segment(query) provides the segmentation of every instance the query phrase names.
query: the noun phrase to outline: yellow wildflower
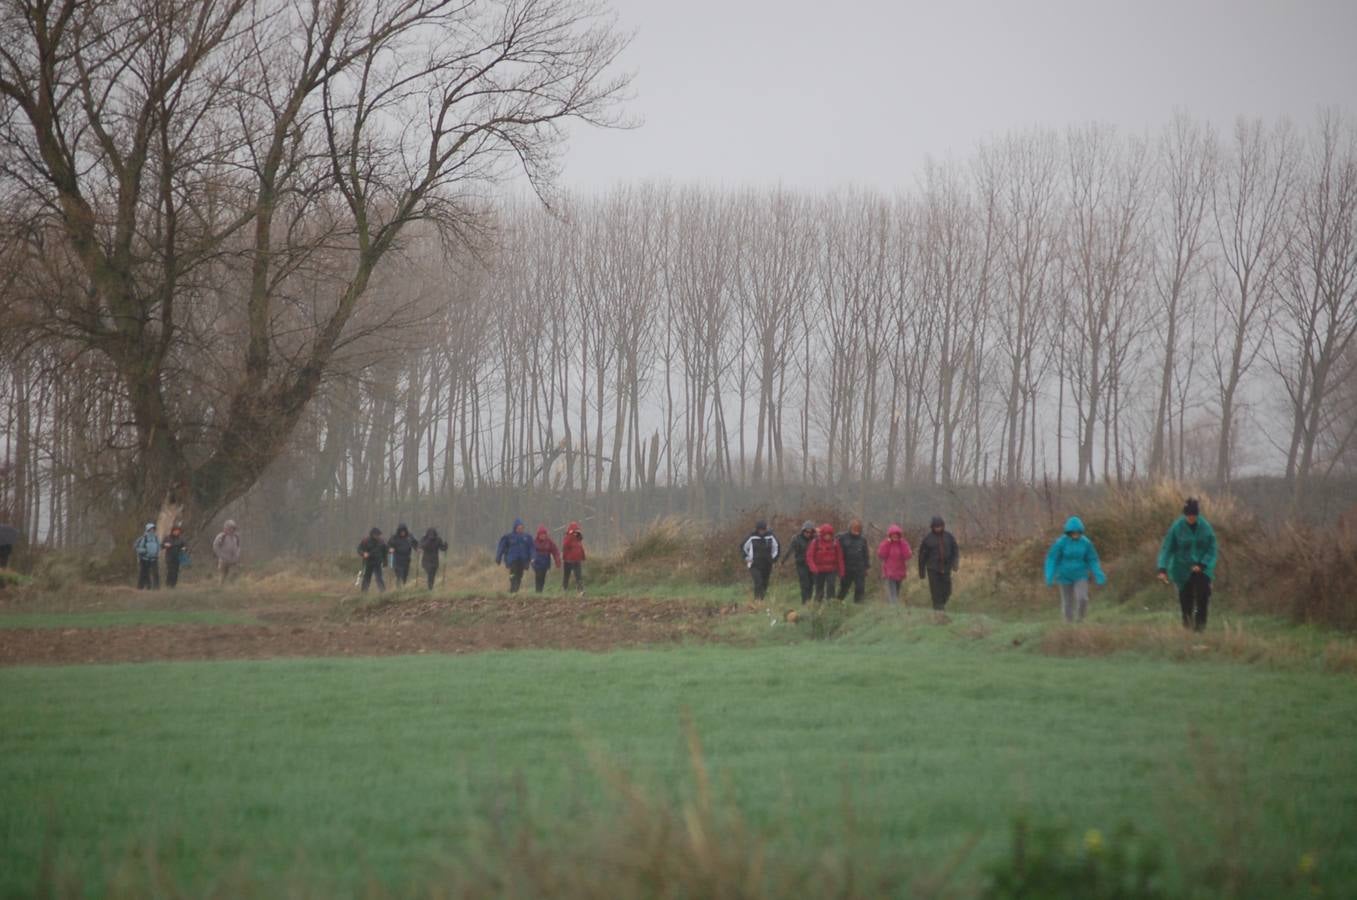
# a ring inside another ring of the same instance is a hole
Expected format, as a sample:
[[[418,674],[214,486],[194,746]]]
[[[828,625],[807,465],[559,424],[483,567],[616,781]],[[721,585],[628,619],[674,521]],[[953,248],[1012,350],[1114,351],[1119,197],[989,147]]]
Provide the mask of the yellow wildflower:
[[[1090,854],[1096,855],[1101,853],[1103,849],[1103,837],[1100,831],[1096,829],[1089,829],[1084,836],[1084,843],[1085,847]]]

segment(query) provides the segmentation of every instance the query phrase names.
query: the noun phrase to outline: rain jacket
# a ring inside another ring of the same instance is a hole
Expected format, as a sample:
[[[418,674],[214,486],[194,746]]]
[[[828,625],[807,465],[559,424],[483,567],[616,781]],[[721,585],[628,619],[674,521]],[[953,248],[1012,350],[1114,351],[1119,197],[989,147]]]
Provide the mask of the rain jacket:
[[[369,536],[358,545],[357,549],[358,555],[369,554],[364,560],[365,565],[383,567],[387,564],[388,547],[387,543],[379,537]]]
[[[502,563],[507,567],[511,567],[514,563],[527,564],[532,560],[534,553],[534,539],[525,533],[518,533],[517,528],[524,524],[520,518],[516,518],[510,531],[501,537],[497,549],[495,559],[496,564]]]
[[[240,562],[241,556],[241,544],[238,531],[227,532],[227,528],[235,529],[235,521],[227,520],[223,525],[223,531],[215,537],[212,546],[214,554],[218,560],[228,564],[236,564]]]
[[[576,563],[584,561],[586,557],[582,534],[579,523],[573,520],[567,527],[562,546],[562,560],[567,563]]]
[[[836,574],[841,577],[845,575],[845,565],[842,547],[835,537],[833,526],[827,523],[820,526],[818,537],[810,543],[806,556],[808,566],[811,572],[816,574],[829,573]]]
[[[920,542],[917,559],[920,578],[924,577],[925,572],[929,570],[940,573],[949,573],[959,568],[959,548],[954,536],[950,532],[945,530],[940,534],[935,533],[930,530]]]
[[[850,530],[839,535],[838,540],[843,550],[845,571],[864,572],[869,568],[869,546],[863,534],[853,534]]]
[[[793,538],[789,546],[791,556],[783,558],[784,565],[789,557],[799,569],[808,567],[807,556],[808,547],[815,541],[814,524],[806,523],[809,527],[803,526],[802,530]],[[812,535],[808,538],[805,534],[806,529],[812,531]]]
[[[158,560],[161,547],[160,541],[155,531],[154,525],[147,525],[143,533],[134,543],[134,549],[139,559],[145,561],[153,561]]]
[[[409,531],[405,523],[400,523],[397,528],[395,533],[387,543],[389,548],[396,560],[408,561],[417,547],[418,542]]]
[[[1084,525],[1079,517],[1070,517],[1064,526],[1064,534],[1053,543],[1046,558],[1045,567],[1046,584],[1072,584],[1092,576],[1099,585],[1106,584],[1106,577],[1101,567],[1098,554],[1093,544],[1084,532]],[[1077,540],[1070,537],[1071,532],[1079,532],[1082,536]]]
[[[545,526],[540,526],[537,531],[535,540],[533,544],[533,556],[531,565],[536,571],[549,570],[554,562],[559,567],[561,563],[561,556],[558,548]]]
[[[439,552],[448,550],[448,543],[440,537],[436,529],[430,528],[426,532],[419,544],[422,553],[421,562],[423,568],[427,571],[436,571],[440,566]]]
[[[903,581],[908,575],[908,563],[912,556],[912,548],[903,535],[900,525],[891,524],[887,532],[887,538],[879,544],[877,554],[882,562],[882,573],[884,578],[894,581]],[[900,539],[896,542],[890,539],[892,535],[899,535]]]
[[[1195,528],[1188,523],[1185,516],[1180,516],[1170,528],[1163,541],[1158,559],[1158,568],[1166,572],[1171,580],[1181,588],[1188,582],[1193,565],[1201,565],[1207,578],[1213,580],[1218,553],[1216,537],[1212,528],[1205,518],[1199,516]]]

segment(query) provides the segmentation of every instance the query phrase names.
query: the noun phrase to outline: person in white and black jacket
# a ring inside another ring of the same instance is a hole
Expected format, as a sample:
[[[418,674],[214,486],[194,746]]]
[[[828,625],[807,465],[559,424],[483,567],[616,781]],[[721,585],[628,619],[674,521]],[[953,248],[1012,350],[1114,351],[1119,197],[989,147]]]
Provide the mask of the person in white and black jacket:
[[[755,600],[762,600],[766,594],[773,564],[780,556],[780,545],[775,535],[768,530],[766,521],[760,519],[756,524],[753,532],[747,537],[742,546],[745,562],[750,571],[753,582]]]

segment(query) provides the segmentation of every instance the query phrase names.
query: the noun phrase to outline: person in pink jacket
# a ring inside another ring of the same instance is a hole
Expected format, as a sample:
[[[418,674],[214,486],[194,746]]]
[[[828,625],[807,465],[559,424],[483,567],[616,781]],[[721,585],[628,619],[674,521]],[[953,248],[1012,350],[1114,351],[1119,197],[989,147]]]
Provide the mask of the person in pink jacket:
[[[888,604],[899,604],[902,582],[906,579],[908,572],[907,565],[912,556],[912,550],[899,525],[893,524],[888,527],[887,538],[880,543],[877,553],[882,562],[882,572],[886,587]]]

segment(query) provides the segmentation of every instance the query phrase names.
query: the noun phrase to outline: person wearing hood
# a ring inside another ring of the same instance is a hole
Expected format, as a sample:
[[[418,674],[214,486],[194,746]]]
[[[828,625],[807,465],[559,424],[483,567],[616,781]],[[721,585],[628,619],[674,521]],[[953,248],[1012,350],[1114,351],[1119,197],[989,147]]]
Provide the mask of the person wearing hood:
[[[187,541],[183,533],[182,523],[176,521],[168,536],[163,540],[161,548],[165,557],[166,571],[166,587],[171,588],[176,587],[181,565],[187,557]]]
[[[904,537],[902,528],[897,524],[892,524],[888,527],[886,539],[878,545],[877,555],[882,565],[882,576],[885,583],[888,604],[897,604],[901,603],[901,587],[908,575],[908,563],[912,556],[912,548]]]
[[[1086,535],[1082,520],[1075,515],[1066,521],[1063,533],[1051,546],[1045,561],[1045,580],[1048,585],[1058,585],[1064,620],[1069,623],[1080,622],[1085,618],[1089,603],[1089,578],[1093,577],[1100,586],[1106,583],[1106,577],[1101,567],[1097,551]]]
[[[537,530],[533,544],[533,553],[531,565],[533,569],[535,581],[535,592],[539,594],[543,592],[547,575],[553,564],[559,567],[561,563],[561,556],[557,545],[552,538],[546,525],[542,523]]]
[[[214,554],[218,562],[221,584],[225,585],[233,569],[241,562],[241,543],[236,522],[228,519],[223,523],[223,531],[215,537],[212,546]]]
[[[582,564],[586,557],[586,554],[579,522],[573,521],[567,526],[562,545],[563,575],[562,590],[568,590],[572,571],[575,576],[578,594],[583,597],[584,587],[582,575]]]
[[[1183,627],[1201,631],[1205,629],[1218,553],[1216,537],[1210,524],[1200,513],[1200,504],[1196,498],[1189,498],[1184,505],[1183,513],[1171,526],[1162,543],[1157,563],[1159,580],[1166,583],[1170,581],[1178,587]]]
[[[421,552],[421,565],[426,574],[428,589],[433,590],[435,578],[440,566],[440,553],[448,550],[448,543],[440,537],[436,529],[431,527],[427,529],[419,544]]]
[[[780,557],[780,547],[777,537],[768,529],[766,520],[758,520],[753,530],[742,544],[742,551],[746,565],[752,576],[754,597],[756,601],[762,601],[766,594],[770,579],[773,563]]]
[[[853,590],[855,603],[862,603],[864,599],[866,576],[869,566],[869,546],[863,535],[863,526],[860,519],[852,519],[847,531],[839,535],[838,540],[842,548],[844,560],[844,573],[839,588],[838,597],[841,601],[846,598],[850,585]]]
[[[804,606],[811,598],[814,584],[813,575],[809,567],[807,559],[807,551],[816,538],[816,527],[812,520],[806,520],[802,525],[799,533],[792,540],[790,544],[790,554],[781,558],[784,566],[789,558],[793,561],[799,578],[802,602]]]
[[[143,533],[134,543],[134,548],[139,564],[137,589],[159,589],[159,566],[158,562],[161,546],[154,522],[146,524]]]
[[[825,599],[833,599],[835,586],[835,577],[842,578],[845,573],[845,563],[842,547],[836,538],[833,526],[827,522],[820,526],[818,536],[810,545],[807,551],[807,564],[814,578],[814,599],[817,603]]]
[[[521,584],[523,575],[534,555],[534,540],[525,533],[525,526],[521,518],[515,518],[511,531],[502,536],[498,544],[495,559],[497,565],[502,562],[510,572],[509,593],[517,593]]]
[[[919,579],[928,578],[933,610],[944,611],[952,590],[952,575],[959,567],[959,547],[953,535],[946,530],[944,519],[935,515],[931,520],[929,533],[920,541],[918,559]]]
[[[392,537],[387,543],[391,556],[391,563],[397,589],[405,585],[408,580],[412,556],[418,544],[405,523],[400,523]]]
[[[382,570],[387,561],[388,545],[383,539],[381,529],[373,527],[366,538],[358,544],[357,551],[363,563],[361,591],[366,593],[372,580],[375,578],[379,593],[384,593],[385,587]]]

